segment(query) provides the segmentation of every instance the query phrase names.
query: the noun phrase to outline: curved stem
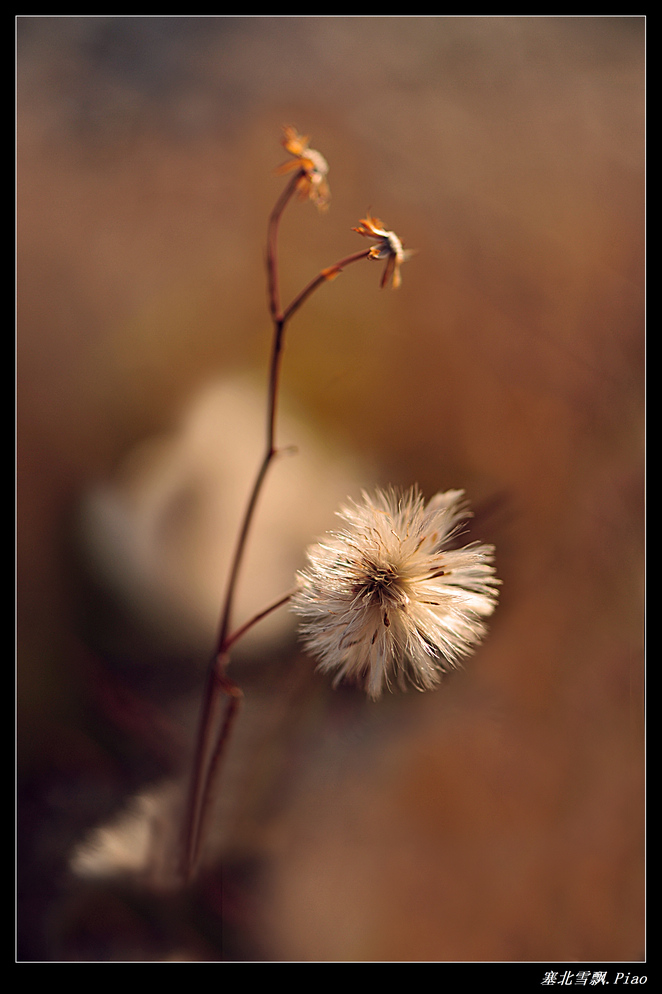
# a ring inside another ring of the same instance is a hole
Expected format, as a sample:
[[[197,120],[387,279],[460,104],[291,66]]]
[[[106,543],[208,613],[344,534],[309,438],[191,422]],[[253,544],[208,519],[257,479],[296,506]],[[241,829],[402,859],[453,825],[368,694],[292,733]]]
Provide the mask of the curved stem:
[[[290,314],[286,317],[280,313],[280,295],[277,258],[277,239],[280,220],[285,209],[296,190],[298,181],[303,173],[301,169],[292,178],[279,198],[269,218],[267,241],[267,265],[270,312],[274,323],[274,332],[268,384],[267,426],[266,449],[249,498],[240,531],[230,571],[225,600],[221,618],[217,647],[217,654],[224,652],[224,644],[229,628],[235,589],[247,539],[260,492],[270,464],[276,453],[275,444],[275,430],[279,376],[285,326]]]
[[[247,621],[228,637],[225,642],[226,652],[230,649],[234,643],[240,640],[253,626],[266,617],[275,610],[287,603],[293,597],[296,588],[284,595]]]
[[[226,676],[230,647],[257,622],[291,598],[293,591],[282,597],[232,633],[230,627],[235,593],[248,537],[259,497],[270,465],[277,453],[275,441],[278,392],[285,329],[288,321],[318,287],[336,277],[344,267],[369,255],[370,249],[348,256],[319,273],[292,301],[285,311],[281,312],[277,257],[277,239],[280,220],[286,207],[296,190],[302,171],[298,171],[279,198],[269,218],[267,241],[267,262],[269,307],[273,322],[274,331],[269,372],[265,453],[260,464],[245,510],[232,561],[221,616],[215,654],[209,669],[201,710],[184,826],[182,868],[186,881],[192,880],[200,850],[208,809],[226,745],[239,709],[243,695],[238,686]],[[225,714],[221,719],[221,701],[224,696],[228,698]]]
[[[193,876],[201,842],[206,810],[225,746],[239,706],[239,689],[224,674],[229,660],[228,649],[258,618],[246,624],[233,635],[229,635],[231,616],[237,582],[247,540],[257,503],[269,466],[275,455],[275,431],[278,385],[285,321],[280,313],[280,297],[277,260],[277,238],[280,219],[295,191],[301,175],[300,170],[293,177],[280,196],[269,218],[267,241],[267,262],[269,305],[274,325],[274,332],[268,384],[267,429],[266,448],[244,514],[231,566],[222,610],[215,655],[209,669],[201,710],[184,826],[182,870],[188,882]],[[221,697],[229,696],[229,702],[223,722],[214,740],[214,731],[219,726]],[[285,602],[286,597],[258,616],[263,617],[271,610]]]
[[[277,321],[281,318],[280,307],[280,297],[278,273],[277,248],[277,238],[280,219],[286,207],[296,190],[299,180],[306,173],[302,170],[298,170],[281,194],[273,209],[268,221],[267,236],[267,264],[269,307],[273,321]]]
[[[224,675],[228,656],[218,655],[209,671],[200,718],[199,731],[187,805],[187,813],[182,844],[182,873],[187,883],[191,880],[195,870],[202,837],[202,829],[209,801],[209,788],[212,771],[217,767],[220,757],[219,747],[227,741],[229,731],[241,701],[241,691]],[[218,726],[221,719],[221,699],[224,694],[229,697],[229,704],[212,752],[210,730]]]
[[[265,477],[275,454],[275,421],[278,383],[284,323],[276,320],[269,379],[269,397],[267,423],[267,446],[247,504],[231,566],[221,619],[215,655],[210,668],[202,706],[185,822],[183,872],[187,881],[192,878],[200,846],[205,816],[214,782],[238,707],[236,692],[242,693],[225,675],[225,669],[229,660],[228,649],[252,624],[286,601],[290,595],[280,600],[233,634],[229,634],[231,615],[238,577],[251,524]],[[212,748],[212,738],[220,720],[220,702],[223,695],[230,697],[225,717]]]
[[[221,765],[224,750],[243,698],[243,692],[225,673],[229,658],[229,648],[258,622],[291,599],[294,589],[251,618],[225,639],[225,651],[218,654],[209,670],[200,718],[199,731],[187,806],[187,819],[184,827],[182,871],[187,882],[192,878],[199,853],[206,817],[213,791],[213,785]],[[228,705],[212,750],[212,729],[220,726],[220,703],[223,696],[228,697]]]
[[[224,653],[227,647],[227,640],[233,604],[237,581],[250,528],[260,492],[270,464],[275,454],[272,444],[265,454],[259,470],[248,501],[229,575],[228,586],[219,631],[216,649],[217,655]]]
[[[344,258],[332,266],[321,271],[293,300],[286,309],[283,316],[283,321],[288,321],[292,316],[302,305],[315,290],[325,282],[335,279],[345,267],[351,263],[370,256],[371,249],[368,249]]]

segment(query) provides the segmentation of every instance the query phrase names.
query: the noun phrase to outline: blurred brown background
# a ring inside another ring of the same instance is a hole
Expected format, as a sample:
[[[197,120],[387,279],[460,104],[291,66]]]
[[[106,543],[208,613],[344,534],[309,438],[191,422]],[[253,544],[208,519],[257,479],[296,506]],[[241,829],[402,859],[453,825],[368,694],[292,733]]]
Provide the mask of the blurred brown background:
[[[643,18],[18,17],[18,453],[19,959],[449,960],[634,960],[644,957],[643,549],[644,29]],[[285,612],[269,637],[238,650],[234,672],[248,699],[231,751],[206,872],[191,895],[170,891],[152,866],[157,835],[172,831],[226,564],[222,560],[261,450],[262,391],[270,335],[263,266],[266,218],[284,182],[272,172],[286,157],[279,143],[282,124],[294,124],[330,162],[331,209],[321,217],[310,203],[290,207],[280,233],[283,296],[292,295],[322,267],[367,245],[350,230],[369,209],[418,251],[397,292],[379,291],[380,263],[356,264],[315,295],[290,326],[284,369],[282,440],[300,451],[273,466],[243,590],[242,614],[280,594],[306,543],[333,523],[331,508],[364,485],[418,483],[426,495],[463,486],[477,512],[470,537],[495,543],[503,594],[485,645],[435,693],[395,695],[373,705],[355,688],[331,689],[297,647],[293,623]],[[131,804],[144,841],[97,840],[84,873],[72,855],[95,827],[113,824]]]

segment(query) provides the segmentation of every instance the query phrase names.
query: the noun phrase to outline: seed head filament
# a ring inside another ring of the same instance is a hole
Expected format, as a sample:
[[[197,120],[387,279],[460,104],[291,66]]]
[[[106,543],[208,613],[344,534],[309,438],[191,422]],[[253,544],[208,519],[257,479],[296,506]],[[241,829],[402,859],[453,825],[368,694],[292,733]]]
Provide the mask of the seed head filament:
[[[393,564],[378,564],[365,559],[352,589],[353,596],[363,603],[379,607],[382,612],[382,619],[388,619],[387,609],[396,605],[402,607],[407,603],[408,598],[404,589],[403,577]],[[387,620],[383,620],[386,627],[391,623]]]

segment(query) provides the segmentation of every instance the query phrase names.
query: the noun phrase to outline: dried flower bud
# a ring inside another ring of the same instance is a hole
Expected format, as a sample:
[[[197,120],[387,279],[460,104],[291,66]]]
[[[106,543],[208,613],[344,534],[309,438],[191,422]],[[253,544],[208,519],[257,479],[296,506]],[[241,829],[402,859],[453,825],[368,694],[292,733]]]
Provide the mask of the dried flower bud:
[[[413,252],[404,250],[402,243],[395,232],[385,230],[383,222],[369,215],[360,221],[358,226],[352,229],[362,235],[376,240],[377,244],[370,249],[369,258],[387,260],[381,283],[382,289],[387,286],[391,277],[393,289],[397,289],[401,282],[400,265],[412,256]]]
[[[330,198],[330,191],[327,180],[328,164],[323,156],[317,151],[308,146],[309,137],[299,135],[293,127],[287,126],[283,128],[284,136],[282,141],[283,147],[295,158],[284,163],[276,170],[277,174],[283,174],[297,169],[302,173],[297,183],[297,188],[302,199],[309,199],[320,209],[326,209]]]

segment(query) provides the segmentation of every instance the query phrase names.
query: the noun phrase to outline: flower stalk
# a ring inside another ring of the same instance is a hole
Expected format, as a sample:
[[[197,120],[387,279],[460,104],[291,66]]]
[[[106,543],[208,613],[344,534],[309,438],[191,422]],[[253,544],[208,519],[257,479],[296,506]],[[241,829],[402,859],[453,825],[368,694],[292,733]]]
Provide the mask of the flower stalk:
[[[281,217],[295,194],[311,199],[321,209],[325,209],[330,195],[326,178],[328,167],[322,156],[307,146],[307,139],[297,136],[293,129],[285,129],[284,147],[296,158],[278,169],[280,173],[296,170],[277,200],[268,220],[266,261],[269,310],[273,325],[271,353],[268,377],[265,449],[246,506],[229,572],[215,650],[209,669],[200,713],[197,739],[187,800],[182,841],[181,872],[187,882],[193,878],[198,863],[210,806],[225,750],[240,708],[243,695],[239,687],[227,675],[230,648],[256,623],[291,599],[294,591],[283,596],[235,630],[231,629],[232,612],[237,585],[249,535],[260,495],[271,464],[278,453],[276,434],[280,377],[285,334],[289,321],[320,286],[336,278],[342,270],[352,263],[374,255],[373,248],[351,254],[323,270],[313,279],[282,310],[278,264],[278,236]]]

